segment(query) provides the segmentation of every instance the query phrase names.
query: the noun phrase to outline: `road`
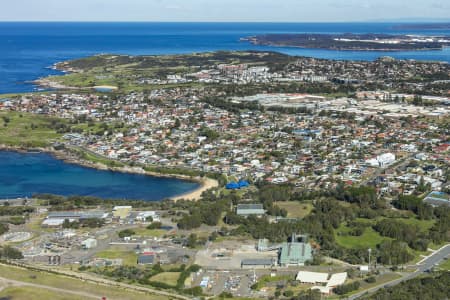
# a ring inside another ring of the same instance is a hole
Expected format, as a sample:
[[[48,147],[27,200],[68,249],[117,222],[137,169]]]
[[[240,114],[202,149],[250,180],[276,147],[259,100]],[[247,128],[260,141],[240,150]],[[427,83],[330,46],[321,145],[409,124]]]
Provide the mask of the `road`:
[[[414,278],[422,274],[431,269],[436,265],[443,261],[446,257],[450,257],[450,243],[435,252],[417,264],[418,267],[415,272],[406,274],[403,277],[387,283],[382,284],[355,294],[347,298],[349,300],[357,299],[369,293],[373,293],[377,291],[382,288],[392,287],[403,282]]]

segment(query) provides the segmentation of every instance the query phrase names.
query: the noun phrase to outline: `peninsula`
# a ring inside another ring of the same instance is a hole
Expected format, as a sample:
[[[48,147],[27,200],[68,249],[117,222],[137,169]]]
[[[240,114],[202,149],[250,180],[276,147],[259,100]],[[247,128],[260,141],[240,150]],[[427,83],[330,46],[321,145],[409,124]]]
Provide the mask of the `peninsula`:
[[[450,37],[446,36],[428,36],[406,35],[372,34],[354,34],[350,33],[338,34],[318,34],[306,33],[304,34],[271,34],[252,36],[240,39],[243,41],[248,41],[256,45],[283,46],[318,49],[341,50],[366,51],[379,51],[440,50],[450,45]]]

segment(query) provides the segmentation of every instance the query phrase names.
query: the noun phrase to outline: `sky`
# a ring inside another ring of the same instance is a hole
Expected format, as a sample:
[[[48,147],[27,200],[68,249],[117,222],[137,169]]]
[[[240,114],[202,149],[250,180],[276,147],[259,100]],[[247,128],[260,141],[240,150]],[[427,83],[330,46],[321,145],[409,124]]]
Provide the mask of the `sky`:
[[[231,22],[235,21],[254,22],[322,22],[402,20],[430,20],[437,19],[450,21],[450,0],[444,0],[0,0],[0,21],[150,21],[157,22],[162,21],[215,22]]]

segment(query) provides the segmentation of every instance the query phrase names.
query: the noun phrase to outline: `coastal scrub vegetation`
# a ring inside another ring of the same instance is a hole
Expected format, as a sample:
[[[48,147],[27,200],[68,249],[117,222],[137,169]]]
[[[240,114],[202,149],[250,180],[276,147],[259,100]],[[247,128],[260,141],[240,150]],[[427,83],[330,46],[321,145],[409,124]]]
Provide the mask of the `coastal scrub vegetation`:
[[[22,259],[23,257],[22,253],[20,251],[13,247],[6,245],[4,246],[0,246],[0,259]]]
[[[380,289],[375,293],[369,296],[364,297],[363,299],[370,300],[404,300],[402,299],[422,300],[447,299],[450,294],[450,272],[448,271],[443,272],[432,275],[414,279],[407,281],[393,287]]]
[[[28,214],[35,212],[35,208],[34,207],[24,206],[0,206],[0,216],[20,216]]]

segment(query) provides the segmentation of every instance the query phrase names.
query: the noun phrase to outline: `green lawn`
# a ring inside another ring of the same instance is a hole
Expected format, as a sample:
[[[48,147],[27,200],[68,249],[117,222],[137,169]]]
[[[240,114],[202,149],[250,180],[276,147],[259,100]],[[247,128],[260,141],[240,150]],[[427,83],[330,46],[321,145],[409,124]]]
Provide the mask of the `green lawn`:
[[[435,220],[421,220],[414,218],[402,219],[404,218],[398,218],[395,220],[397,220],[409,225],[417,225],[420,229],[422,231],[427,231],[435,224]]]
[[[377,244],[381,243],[383,241],[389,239],[379,235],[379,234],[370,227],[367,227],[364,232],[361,236],[352,236],[347,234],[351,229],[344,224],[341,224],[339,228],[335,231],[335,235],[337,243],[342,246],[346,248],[375,248]]]
[[[444,260],[439,266],[439,268],[440,268],[444,270],[450,271],[450,259],[446,259],[448,260]]]
[[[285,209],[288,213],[287,217],[292,218],[303,218],[310,214],[313,208],[313,206],[311,202],[286,201],[286,202],[280,201],[282,202],[279,202],[273,203],[283,209]]]
[[[272,277],[269,275],[264,275],[258,279],[255,290],[259,290],[266,286],[266,284],[273,282],[288,280],[292,279],[293,277],[294,276],[286,275],[281,275]]]
[[[59,139],[62,135],[57,133],[54,129],[50,128],[52,122],[66,123],[68,121],[55,118],[32,114],[12,112],[0,112],[0,144],[3,144],[11,146],[36,147],[44,147],[48,145],[53,141]],[[8,123],[4,121],[8,119]]]
[[[168,233],[168,231],[167,230],[159,229],[147,229],[144,227],[142,228],[133,228],[132,230],[136,233],[135,235],[146,237],[162,237],[163,235]]]
[[[113,247],[113,248],[103,251],[96,253],[95,257],[99,258],[114,259],[123,259],[123,264],[126,265],[136,265],[137,263],[137,255],[135,252]]]
[[[179,272],[164,272],[154,276],[149,279],[150,281],[154,281],[163,283],[168,284],[172,286],[176,286],[177,282],[178,279],[181,273]]]
[[[31,287],[21,286],[23,287],[9,287],[5,289],[0,292],[0,299],[17,300],[40,300],[44,299],[61,300],[84,300],[85,298],[81,296],[77,296],[69,293],[65,294],[49,290]]]

